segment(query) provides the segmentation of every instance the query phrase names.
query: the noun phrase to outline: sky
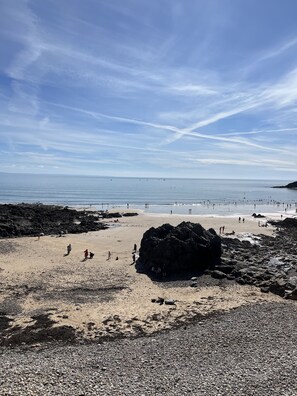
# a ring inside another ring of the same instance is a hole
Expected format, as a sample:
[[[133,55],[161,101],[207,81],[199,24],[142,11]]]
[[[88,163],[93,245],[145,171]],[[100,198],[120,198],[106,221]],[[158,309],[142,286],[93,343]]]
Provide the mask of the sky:
[[[297,0],[49,0],[0,0],[0,172],[21,173],[92,175],[105,176],[268,179],[297,180]]]

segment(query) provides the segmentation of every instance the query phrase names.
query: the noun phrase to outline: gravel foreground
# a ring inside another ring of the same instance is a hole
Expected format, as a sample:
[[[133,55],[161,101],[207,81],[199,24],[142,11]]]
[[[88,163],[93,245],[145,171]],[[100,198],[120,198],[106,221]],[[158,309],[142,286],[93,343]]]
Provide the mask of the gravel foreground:
[[[296,330],[297,304],[292,302],[259,304],[241,307],[228,312],[215,314],[198,322],[149,337],[118,340],[101,344],[77,345],[44,345],[11,349],[0,348],[0,395],[171,395],[249,395],[290,396],[297,395],[297,334]]]

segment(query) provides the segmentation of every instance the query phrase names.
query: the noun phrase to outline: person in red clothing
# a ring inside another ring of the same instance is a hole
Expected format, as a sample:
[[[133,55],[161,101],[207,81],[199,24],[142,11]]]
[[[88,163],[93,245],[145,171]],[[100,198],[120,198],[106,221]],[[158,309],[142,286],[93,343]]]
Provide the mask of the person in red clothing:
[[[87,248],[84,252],[84,255],[85,259],[88,259],[88,250]]]

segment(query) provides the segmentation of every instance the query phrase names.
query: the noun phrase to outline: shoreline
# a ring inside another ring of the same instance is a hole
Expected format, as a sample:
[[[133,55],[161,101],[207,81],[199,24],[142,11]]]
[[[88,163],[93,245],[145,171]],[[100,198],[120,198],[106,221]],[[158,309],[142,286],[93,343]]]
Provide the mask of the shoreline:
[[[297,203],[293,201],[289,203],[276,205],[277,204],[262,204],[246,203],[235,205],[234,203],[212,204],[167,204],[165,205],[151,204],[146,207],[145,205],[123,204],[119,205],[115,204],[105,204],[104,206],[95,204],[87,205],[70,205],[71,208],[82,210],[105,210],[110,212],[119,211],[131,211],[140,212],[148,215],[163,216],[170,215],[172,211],[172,215],[206,217],[212,216],[217,217],[229,217],[250,216],[254,213],[259,214],[281,220],[284,217],[292,217],[297,216]]]

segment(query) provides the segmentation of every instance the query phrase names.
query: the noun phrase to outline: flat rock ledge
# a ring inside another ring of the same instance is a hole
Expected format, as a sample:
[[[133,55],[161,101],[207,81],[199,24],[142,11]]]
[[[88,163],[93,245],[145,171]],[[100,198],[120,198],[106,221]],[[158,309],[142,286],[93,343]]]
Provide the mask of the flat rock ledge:
[[[106,211],[78,210],[72,209],[66,206],[38,204],[29,204],[23,203],[21,204],[4,204],[0,205],[0,238],[28,236],[49,235],[53,234],[62,235],[65,233],[79,233],[102,230],[108,227],[102,220],[112,218],[119,218],[123,216],[134,216],[138,213],[110,213]]]

